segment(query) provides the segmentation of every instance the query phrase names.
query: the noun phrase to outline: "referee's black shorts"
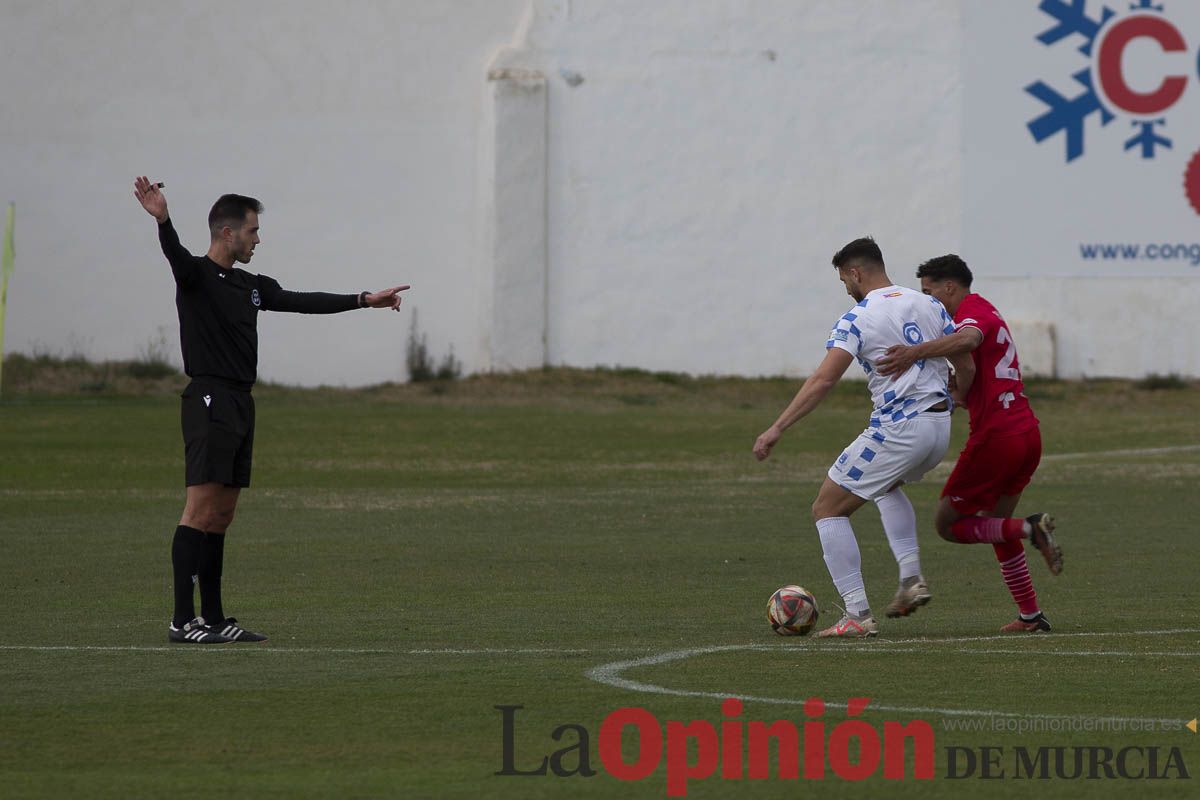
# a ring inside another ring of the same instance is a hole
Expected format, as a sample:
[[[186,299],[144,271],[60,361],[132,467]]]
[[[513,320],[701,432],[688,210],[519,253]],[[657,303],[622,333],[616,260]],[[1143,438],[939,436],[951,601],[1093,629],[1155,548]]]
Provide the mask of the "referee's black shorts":
[[[181,425],[185,447],[186,485],[190,486],[213,482],[244,488],[250,485],[255,416],[254,402],[250,392],[203,378],[195,378],[181,394]]]

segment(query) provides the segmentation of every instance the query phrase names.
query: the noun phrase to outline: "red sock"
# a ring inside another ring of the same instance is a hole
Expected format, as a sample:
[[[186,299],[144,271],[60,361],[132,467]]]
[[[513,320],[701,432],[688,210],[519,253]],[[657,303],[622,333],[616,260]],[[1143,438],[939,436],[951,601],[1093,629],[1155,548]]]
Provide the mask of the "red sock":
[[[1027,616],[1036,615],[1039,611],[1036,594],[1028,568],[1023,543],[1020,540],[994,544],[997,559],[1000,563],[1001,573],[1008,588],[1021,613]]]
[[[965,517],[951,525],[951,531],[958,543],[990,543],[995,544],[1018,541],[1024,538],[1024,520],[1015,518],[973,517]]]

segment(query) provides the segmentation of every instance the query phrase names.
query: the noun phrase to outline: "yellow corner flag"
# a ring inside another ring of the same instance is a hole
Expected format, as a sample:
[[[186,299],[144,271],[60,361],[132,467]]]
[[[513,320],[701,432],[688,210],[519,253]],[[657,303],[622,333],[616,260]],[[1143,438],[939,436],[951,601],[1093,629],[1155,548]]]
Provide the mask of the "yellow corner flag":
[[[15,260],[14,237],[15,203],[10,203],[7,211],[3,243],[0,253],[0,376],[2,374],[4,347],[4,331],[7,300],[7,290],[10,277],[14,270]]]

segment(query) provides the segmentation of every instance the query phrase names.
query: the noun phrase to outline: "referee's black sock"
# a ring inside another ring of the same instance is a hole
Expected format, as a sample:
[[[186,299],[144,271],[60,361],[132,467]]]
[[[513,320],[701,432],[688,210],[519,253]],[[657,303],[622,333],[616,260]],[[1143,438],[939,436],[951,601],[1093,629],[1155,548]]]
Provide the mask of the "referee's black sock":
[[[221,593],[221,578],[223,570],[223,552],[226,537],[224,533],[210,532],[203,534],[198,569],[198,579],[201,602],[201,614],[208,624],[218,624],[223,622],[225,618],[222,606]]]
[[[204,535],[202,531],[180,524],[175,531],[171,552],[173,571],[175,605],[173,623],[177,628],[195,619],[194,590],[193,577],[197,572]]]

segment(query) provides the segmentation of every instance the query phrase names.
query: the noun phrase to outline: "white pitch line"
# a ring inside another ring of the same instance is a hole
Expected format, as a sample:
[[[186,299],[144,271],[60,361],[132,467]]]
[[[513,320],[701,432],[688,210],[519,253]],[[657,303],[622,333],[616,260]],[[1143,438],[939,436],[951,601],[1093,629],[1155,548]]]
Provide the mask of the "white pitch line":
[[[1118,449],[1103,451],[1082,452],[1044,455],[1041,460],[1046,461],[1071,460],[1092,457],[1108,457],[1154,455],[1200,450],[1200,444],[1194,445],[1171,446],[1155,448]]]
[[[129,652],[266,652],[278,654],[423,655],[529,655],[533,654],[564,655],[607,653],[632,653],[653,650],[651,646],[586,648],[479,648],[473,649],[443,648],[394,649],[289,647],[266,644],[250,647],[235,644],[228,647],[218,646],[193,647],[181,645],[147,646],[37,645],[0,645],[0,651]],[[817,650],[824,652],[843,649],[847,652],[864,652],[866,648],[883,648],[890,652],[902,652],[891,645],[937,645],[1000,640],[1009,641],[1019,640],[1044,642],[1067,638],[1195,634],[1200,632],[1200,627],[1153,630],[1081,632],[1040,634],[1035,637],[1010,634],[958,637],[912,637],[893,639],[877,639],[862,643],[863,649],[843,642],[826,642],[798,637],[790,637],[775,644],[756,642],[723,646],[745,649],[790,651]],[[1040,652],[1031,649],[1013,652],[1019,654]],[[985,652],[978,650],[966,649],[961,652]],[[915,649],[911,652],[926,652]]]
[[[949,637],[913,637],[897,639],[873,639],[871,644],[954,644],[959,643],[1003,640],[1050,641],[1067,638],[1165,635],[1200,634],[1200,628],[1178,628],[1170,629],[1123,631],[1093,631],[1028,635],[1014,634],[997,634],[977,636]],[[829,642],[834,646],[843,646],[844,642]]]
[[[784,637],[777,644],[747,643],[732,646],[748,648],[790,650],[820,649],[822,652],[849,648],[846,652],[860,652],[864,649],[885,647],[890,652],[898,652],[892,645],[918,644],[923,645],[938,645],[993,641],[1009,641],[1047,642],[1069,638],[1198,634],[1200,628],[1180,628],[1174,629],[1056,633],[1036,634],[1002,634],[954,637],[934,637],[876,638],[853,645],[843,641],[824,641],[801,637]],[[977,650],[965,650],[962,652],[982,652]],[[1023,652],[1038,652],[1032,649]]]
[[[709,654],[762,648],[758,646],[728,645],[673,651],[642,658],[604,664],[587,671],[586,677],[599,683],[628,691],[664,695],[709,698],[719,700],[734,698],[749,702],[779,705],[803,705],[807,699],[774,698],[734,693],[724,693],[676,689],[623,678],[622,673],[630,669],[663,664]],[[1056,720],[1075,720],[1086,719],[1128,723],[1149,724],[1178,723],[1177,719],[1134,718],[1110,716],[1064,715],[1013,712],[988,709],[953,709],[949,708],[871,704],[873,710],[910,714],[932,714],[946,716],[1005,717]],[[826,707],[847,709],[847,704],[826,702]]]
[[[1200,444],[1194,445],[1168,446],[1155,448],[1138,448],[1066,453],[1046,454],[1040,459],[1044,462],[1051,462],[1099,458],[1164,455],[1172,453],[1196,451],[1200,450]],[[944,461],[936,466],[928,475],[938,477],[949,474],[957,463],[956,461]]]
[[[49,646],[27,645],[0,645],[1,651],[136,652],[186,652],[241,653],[254,652],[279,654],[426,655],[523,655],[538,654],[569,655],[576,654],[638,652],[650,649],[646,647],[632,648],[619,647],[591,649],[549,648],[413,649],[368,649],[275,647],[264,644],[252,647],[234,644],[229,646],[208,646],[194,647],[177,645],[157,646]]]
[[[973,655],[980,654],[1020,655],[1024,656],[1045,657],[1109,656],[1114,657],[1200,657],[1200,652],[1176,651],[1079,651],[1065,650],[956,648],[949,652]],[[861,648],[847,647],[843,645],[836,645],[828,648],[820,648],[822,654],[839,651],[855,655],[887,655],[896,653],[923,654],[940,657],[946,651],[907,647],[875,648],[869,645]],[[747,646],[746,649],[776,652],[788,652],[783,647],[765,646]]]

